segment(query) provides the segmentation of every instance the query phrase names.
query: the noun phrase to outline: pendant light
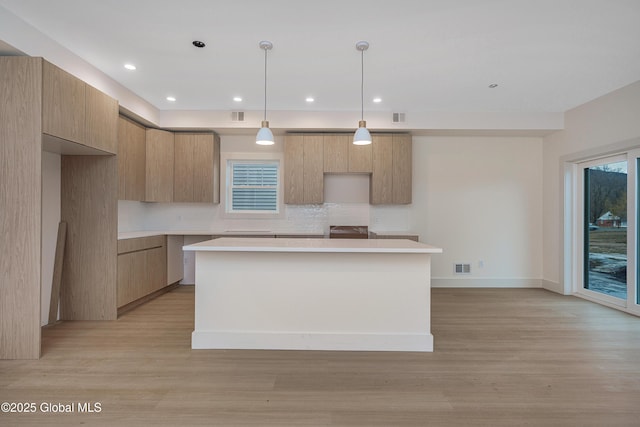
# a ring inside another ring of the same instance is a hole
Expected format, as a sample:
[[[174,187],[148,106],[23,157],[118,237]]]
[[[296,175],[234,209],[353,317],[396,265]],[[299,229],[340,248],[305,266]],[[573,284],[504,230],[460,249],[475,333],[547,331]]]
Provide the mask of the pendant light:
[[[274,145],[274,138],[272,133],[269,127],[269,123],[266,116],[267,106],[267,51],[272,49],[273,45],[270,41],[260,41],[259,46],[265,52],[264,67],[264,117],[261,123],[261,128],[258,132],[256,138],[256,144],[263,145]]]
[[[356,49],[361,52],[361,119],[359,122],[359,126],[354,135],[353,144],[358,145],[366,145],[371,144],[372,140],[371,136],[369,132],[366,127],[366,122],[364,118],[364,51],[369,48],[369,43],[366,41],[360,41],[356,43]]]

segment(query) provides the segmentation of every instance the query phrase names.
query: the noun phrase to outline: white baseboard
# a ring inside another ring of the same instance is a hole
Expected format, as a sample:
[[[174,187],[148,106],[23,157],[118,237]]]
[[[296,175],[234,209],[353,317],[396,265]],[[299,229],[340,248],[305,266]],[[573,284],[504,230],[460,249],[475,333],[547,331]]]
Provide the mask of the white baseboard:
[[[433,277],[431,280],[431,287],[434,288],[538,288],[542,287],[542,279],[524,278],[441,278]]]
[[[433,352],[433,334],[389,333],[385,334],[369,333],[344,333],[305,333],[277,332],[225,331],[197,330],[192,332],[192,349],[252,349],[275,350],[331,350],[354,351],[406,351]]]
[[[564,290],[562,284],[548,280],[544,279],[542,281],[542,288],[546,289],[547,290],[561,294],[565,295]]]

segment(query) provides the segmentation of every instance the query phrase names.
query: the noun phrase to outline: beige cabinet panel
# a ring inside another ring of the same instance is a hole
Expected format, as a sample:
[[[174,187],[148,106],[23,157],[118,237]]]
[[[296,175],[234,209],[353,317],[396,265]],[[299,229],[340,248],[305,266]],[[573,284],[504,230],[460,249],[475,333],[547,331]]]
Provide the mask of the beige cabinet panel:
[[[393,191],[392,204],[408,204],[412,202],[412,137],[408,134],[393,134]]]
[[[312,204],[323,203],[324,195],[324,146],[322,134],[293,134],[285,136],[284,190],[285,188],[284,200],[286,204]]]
[[[342,134],[324,134],[324,173],[345,173],[349,172],[349,152],[350,136]]]
[[[214,153],[215,149],[214,142],[214,134],[204,134],[202,135],[197,135],[194,141],[193,153],[193,202],[208,203],[216,203],[220,200],[214,200],[214,166],[215,160]]]
[[[352,136],[349,134],[349,163],[348,172],[353,173],[372,173],[373,169],[372,164],[372,145],[356,145],[352,143]]]
[[[219,203],[219,187],[220,183],[219,172],[219,137],[211,133],[175,133],[175,153],[174,202],[181,202]]]
[[[370,188],[370,204],[410,204],[412,199],[412,139],[410,134],[374,134],[372,146],[373,160],[373,169]]]
[[[167,258],[166,245],[144,251],[146,256],[147,274],[147,284],[146,289],[147,294],[154,292],[167,286]]]
[[[3,274],[0,289],[0,359],[36,359],[40,357],[41,327],[40,323],[41,285],[42,182],[41,163],[42,154],[41,139],[42,60],[23,56],[0,56],[0,163],[0,236],[0,270]]]
[[[145,201],[154,202],[173,202],[174,170],[174,133],[156,129],[147,129],[146,134],[145,189]]]
[[[304,173],[303,164],[303,154],[304,150],[303,139],[303,135],[286,135],[284,145],[284,203],[289,204],[304,204],[304,188],[303,179]]]
[[[118,101],[105,94],[89,85],[86,85],[85,92],[85,129],[84,144],[110,153],[117,154],[118,142]]]
[[[393,137],[389,134],[383,135],[372,135],[372,163],[373,169],[371,178],[370,193],[370,200],[371,204],[391,204],[393,201],[392,195],[393,187],[393,176],[392,172],[393,162],[392,151]]]
[[[42,133],[79,143],[84,143],[85,135],[85,94],[86,84],[82,81],[52,64],[43,60],[42,97]]]
[[[121,200],[128,200],[141,201],[145,200],[145,168],[146,146],[146,132],[144,127],[124,117],[119,117],[118,122],[118,198]]]
[[[118,252],[122,252],[117,257],[118,264],[117,283],[117,307],[120,308],[167,286],[167,266],[166,235],[122,240],[118,242]]]
[[[146,255],[144,251],[118,255],[117,293],[117,306],[121,307],[145,295],[140,291],[140,287],[144,285],[146,278],[147,269],[146,262]]]
[[[117,243],[117,163],[116,156],[91,156],[63,155],[61,161],[61,221],[67,222],[67,235],[63,267],[63,277],[61,285],[60,311],[62,320],[111,320],[116,318]]]
[[[323,203],[324,197],[324,189],[323,160],[324,154],[323,135],[304,135],[303,140],[303,170],[303,181],[304,193],[303,202],[306,204],[314,204]]]

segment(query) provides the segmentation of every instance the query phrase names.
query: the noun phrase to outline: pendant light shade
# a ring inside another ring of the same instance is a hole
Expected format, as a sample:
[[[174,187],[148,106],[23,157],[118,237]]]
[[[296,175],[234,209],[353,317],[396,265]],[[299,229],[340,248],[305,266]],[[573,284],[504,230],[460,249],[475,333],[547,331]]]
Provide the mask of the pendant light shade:
[[[267,120],[261,122],[261,128],[258,132],[256,138],[256,144],[261,145],[274,145],[274,138],[272,132],[269,128],[269,124]]]
[[[369,43],[365,41],[360,41],[356,43],[356,49],[361,52],[361,119],[359,122],[359,126],[355,133],[353,141],[353,145],[366,145],[371,144],[372,140],[370,133],[366,127],[366,122],[364,119],[364,51],[368,49]]]
[[[362,120],[359,123],[359,127],[356,131],[354,136],[353,145],[366,145],[371,144],[372,140],[371,136],[366,126],[366,122]]]
[[[261,41],[258,46],[265,52],[264,67],[264,117],[261,123],[261,128],[258,132],[256,138],[256,144],[263,145],[274,145],[274,138],[272,132],[269,128],[269,123],[267,120],[266,112],[267,110],[267,52],[272,49],[273,45],[270,41]]]

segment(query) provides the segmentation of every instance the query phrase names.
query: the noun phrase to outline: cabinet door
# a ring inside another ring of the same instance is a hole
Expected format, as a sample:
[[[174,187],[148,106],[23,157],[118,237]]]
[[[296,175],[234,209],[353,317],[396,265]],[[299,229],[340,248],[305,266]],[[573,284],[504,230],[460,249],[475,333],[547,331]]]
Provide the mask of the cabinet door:
[[[146,148],[145,137],[146,133],[144,127],[121,116],[118,121],[118,191],[120,200],[130,200],[141,201],[145,200],[145,166]]]
[[[284,160],[284,203],[289,204],[300,204],[304,203],[303,166],[303,156],[304,148],[302,135],[287,135],[285,138],[284,149],[285,153]]]
[[[373,169],[371,178],[370,193],[370,204],[389,204],[393,203],[393,159],[392,155],[393,139],[392,135],[372,135],[372,163]]]
[[[349,161],[348,172],[355,173],[372,173],[372,144],[368,145],[356,145],[351,142],[352,136],[349,136]]]
[[[164,246],[146,250],[144,252],[146,258],[147,272],[146,282],[144,288],[144,296],[154,292],[167,286],[166,282],[167,278],[167,262],[166,245]]]
[[[84,144],[110,153],[117,154],[118,142],[118,101],[105,94],[89,85],[85,86],[85,131]]]
[[[146,148],[145,201],[154,202],[171,202],[173,198],[174,168],[174,133],[156,129],[146,129]]]
[[[78,143],[84,143],[85,133],[85,92],[86,84],[70,74],[43,60],[43,104],[42,119],[43,133]]]
[[[219,145],[219,140],[213,133],[175,133],[175,165],[174,188],[174,202],[219,203],[219,164]]]
[[[213,134],[201,134],[196,136],[194,141],[193,182],[193,202],[202,203],[214,203],[214,138]]]
[[[412,137],[408,134],[395,134],[393,137],[393,187],[392,202],[395,204],[409,204],[412,200]]]
[[[324,180],[323,171],[324,167],[323,162],[324,152],[323,139],[323,135],[304,135],[303,142],[304,147],[303,152],[303,179],[304,193],[303,202],[306,204],[314,204],[323,203],[324,197]]]
[[[147,280],[147,257],[144,250],[125,254],[118,255],[117,292],[117,308],[121,307],[144,296],[146,291],[141,287],[144,287]]]
[[[336,135],[326,134],[324,137],[324,173],[344,173],[349,172],[349,151],[350,135]]]

